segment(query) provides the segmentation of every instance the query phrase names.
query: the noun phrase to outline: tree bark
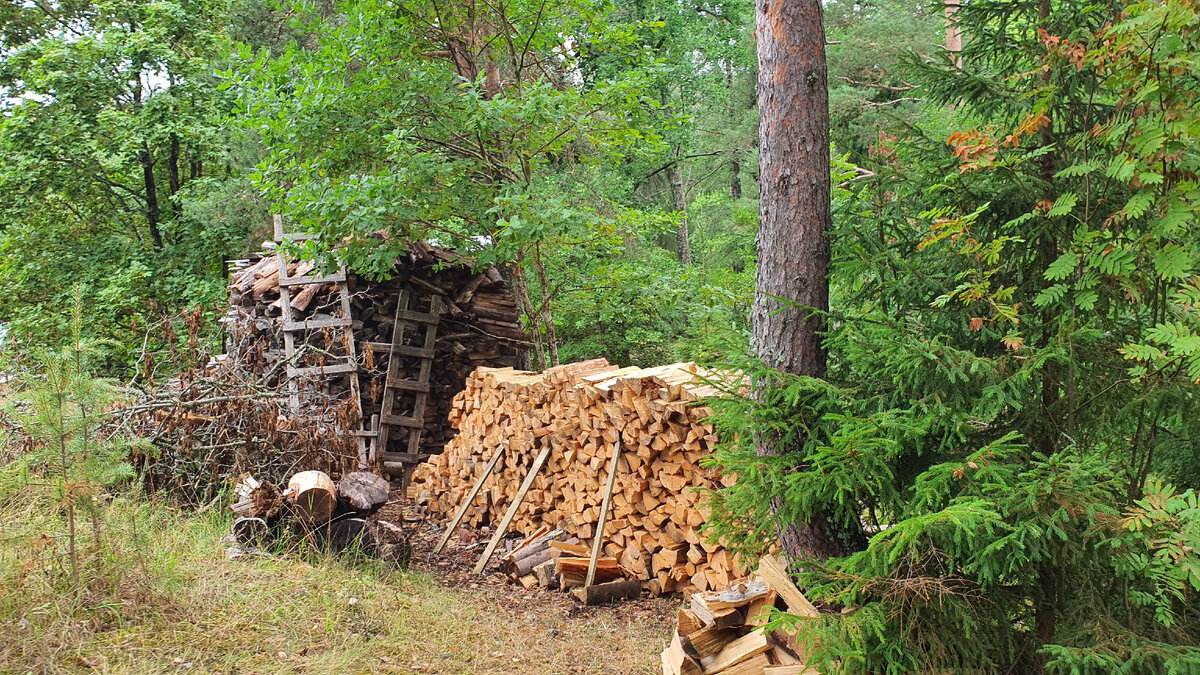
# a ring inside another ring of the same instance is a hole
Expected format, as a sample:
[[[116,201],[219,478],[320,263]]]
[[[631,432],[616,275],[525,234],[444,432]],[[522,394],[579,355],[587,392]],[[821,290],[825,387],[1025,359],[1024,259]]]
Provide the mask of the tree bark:
[[[758,84],[760,158],[759,162],[760,220],[755,300],[752,312],[752,340],[755,351],[766,364],[784,372],[821,378],[826,374],[826,353],[823,346],[824,312],[828,310],[829,231],[831,227],[828,97],[821,0],[756,0],[759,69]],[[779,522],[782,551],[792,558],[826,558],[843,552],[826,519],[817,514],[810,522]],[[777,438],[760,434],[757,450],[758,456],[776,456],[795,449],[780,446]],[[771,504],[776,514],[780,509],[779,496]]]
[[[179,165],[181,150],[179,139],[177,135],[172,134],[170,142],[168,161],[168,176],[170,196],[170,204],[172,213],[177,220],[181,214],[181,207],[177,194],[181,187],[181,183]]]
[[[146,215],[149,228],[153,241],[155,249],[161,249],[163,245],[163,238],[159,227],[160,215],[152,156],[148,144],[143,143],[143,147],[138,153],[138,158],[143,170],[143,178],[146,195]]]
[[[742,199],[742,189],[740,173],[741,168],[739,148],[735,146],[730,149],[730,168],[731,172],[730,183],[730,190],[731,198],[735,201]],[[726,74],[726,83],[730,98],[729,111],[730,128],[735,128],[737,120],[737,110],[734,98],[733,64],[729,62]]]
[[[546,354],[543,343],[539,318],[533,307],[529,293],[524,272],[521,266],[523,264],[519,261],[513,265],[513,273],[516,296],[520,306],[529,320],[530,330],[536,359],[533,364],[539,371],[543,371],[547,368]]]

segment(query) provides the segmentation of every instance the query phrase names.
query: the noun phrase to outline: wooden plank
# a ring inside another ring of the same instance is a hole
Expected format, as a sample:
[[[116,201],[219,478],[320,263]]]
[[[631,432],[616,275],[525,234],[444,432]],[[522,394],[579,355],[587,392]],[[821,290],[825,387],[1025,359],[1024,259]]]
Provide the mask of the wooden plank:
[[[485,568],[500,540],[506,532],[517,511],[550,453],[552,445],[546,444],[535,460],[509,508],[498,525],[493,536],[474,569],[475,574],[481,574]]]
[[[347,283],[344,279],[337,283],[340,297],[340,305],[343,317],[350,322],[343,329],[349,364],[355,367],[350,376],[350,395],[356,419],[353,423],[361,429],[363,421],[361,394],[358,377],[358,369],[359,363],[356,348],[356,339],[354,333],[353,311],[351,306],[350,291]],[[363,436],[356,439],[359,458],[359,470],[368,469],[370,460],[368,444]],[[345,278],[346,269],[343,265],[338,272]]]
[[[352,318],[344,317],[332,317],[323,319],[308,319],[297,321],[285,320],[282,327],[283,332],[296,332],[331,327],[351,327],[353,322]],[[286,287],[281,287],[280,291],[282,296],[287,293]],[[290,305],[290,298],[284,302],[285,307]]]
[[[469,508],[480,491],[485,481],[491,474],[501,457],[505,452],[506,444],[501,444],[490,460],[464,500],[457,513],[448,526],[446,531],[433,551],[435,555],[441,552],[452,534],[461,523]]]
[[[788,665],[782,665],[766,666],[763,671],[763,675],[820,675],[819,671],[814,667],[801,664],[799,665],[792,664]]]
[[[440,316],[436,314],[410,311],[403,311],[398,313],[398,318],[402,320],[428,324],[430,323],[437,324],[440,320]],[[433,299],[440,299],[436,294]]]
[[[281,317],[284,326],[292,322],[293,318],[290,293],[287,287],[280,287]],[[289,408],[293,411],[298,411],[300,407],[299,390],[298,384],[294,378],[289,377],[287,381]],[[296,352],[294,335],[290,332],[284,330],[285,362],[290,365],[295,357]],[[283,253],[277,250],[276,256],[277,273],[280,279],[287,278],[287,261]],[[273,221],[275,238],[277,242],[282,241],[284,235],[282,218],[281,214],[274,214]]]
[[[397,305],[391,338],[388,344],[388,361],[387,372],[385,376],[385,386],[382,396],[380,415],[378,430],[379,434],[377,446],[381,457],[386,454],[390,438],[390,428],[393,424],[386,419],[392,416],[395,398],[394,392],[386,386],[395,376],[396,367],[395,350],[402,343],[407,324],[399,318],[401,312],[407,309],[410,295],[407,289],[402,289],[397,298]]]
[[[720,675],[763,675],[765,669],[772,664],[766,653],[756,655],[746,660],[741,661],[734,665],[719,671]],[[704,675],[713,675],[707,669]]]
[[[380,419],[381,425],[402,426],[412,428],[420,428],[424,426],[424,420],[410,416],[392,415],[381,415]]]
[[[356,364],[346,363],[342,363],[323,366],[317,366],[298,368],[288,365],[287,372],[289,378],[333,375],[356,372],[358,368]]]
[[[343,282],[347,280],[347,275],[343,270],[332,274],[323,276],[317,275],[310,275],[294,277],[289,277],[285,279],[281,278],[279,282],[280,287],[289,287],[301,285],[317,285],[321,284]]]
[[[431,348],[430,349],[415,347],[407,345],[396,345],[394,349],[394,353],[406,356],[421,358],[435,358],[435,350]],[[391,351],[392,347],[389,343],[375,342],[368,342],[372,349],[379,353]]]
[[[621,442],[618,438],[613,447],[613,454],[610,462],[608,479],[596,528],[596,532],[584,585],[584,589],[591,586],[595,579],[596,565],[599,558],[604,537],[604,530],[612,497],[621,449]]]
[[[421,382],[413,380],[398,380],[396,381],[387,383],[386,386],[390,388],[395,389],[425,393],[430,392],[430,386],[428,382]]]
[[[809,602],[791,580],[782,561],[769,554],[762,556],[757,574],[767,585],[770,589],[776,592],[786,603],[790,613],[812,618],[820,616],[820,612]]]

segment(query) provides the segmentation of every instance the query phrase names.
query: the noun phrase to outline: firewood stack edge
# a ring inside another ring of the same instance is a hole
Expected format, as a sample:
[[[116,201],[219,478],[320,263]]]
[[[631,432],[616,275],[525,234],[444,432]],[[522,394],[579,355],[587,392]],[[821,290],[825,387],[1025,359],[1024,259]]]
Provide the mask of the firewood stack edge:
[[[769,554],[763,557],[755,573],[722,589],[692,594],[689,604],[678,610],[675,629],[670,643],[661,655],[663,675],[820,675],[817,669],[806,664],[804,650],[793,637],[782,630],[767,631],[763,628],[773,607],[813,619],[821,614],[790,580],[781,561]]]
[[[688,362],[648,368],[619,368],[601,359],[553,367],[541,374],[505,368],[477,368],[467,379],[465,388],[452,400],[449,419],[457,433],[442,453],[417,467],[408,490],[409,498],[439,517],[452,518],[498,452],[502,454],[462,519],[466,526],[496,525],[506,513],[542,450],[550,452],[520,504],[509,529],[530,537],[555,531],[553,548],[548,542],[539,553],[551,561],[550,549],[558,550],[557,582],[542,574],[547,584],[570,585],[578,570],[561,556],[586,559],[596,532],[614,450],[620,449],[610,509],[604,526],[601,565],[613,565],[652,594],[679,592],[687,594],[725,586],[748,571],[724,547],[705,541],[699,530],[708,512],[701,489],[732,485],[733,478],[701,465],[701,459],[712,452],[716,441],[713,427],[704,420],[712,411],[699,402],[722,391],[703,380],[717,377]],[[538,578],[529,564],[514,566],[504,561],[527,585]]]

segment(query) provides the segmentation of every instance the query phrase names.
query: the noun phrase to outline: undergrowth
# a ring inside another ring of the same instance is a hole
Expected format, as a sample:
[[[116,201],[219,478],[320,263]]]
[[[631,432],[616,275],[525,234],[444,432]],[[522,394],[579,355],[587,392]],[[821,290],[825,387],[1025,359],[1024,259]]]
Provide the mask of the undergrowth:
[[[55,507],[51,487],[34,483],[0,496],[0,673],[82,672],[87,667],[110,673],[198,672],[311,673],[381,672],[478,673],[654,672],[666,622],[625,621],[604,612],[574,618],[540,598],[524,598],[512,587],[446,588],[423,573],[396,569],[374,559],[313,549],[270,551],[265,555],[226,559],[222,537],[229,529],[230,519],[217,509],[197,516],[136,496],[117,495],[107,503],[103,529],[80,531],[80,592],[73,593],[69,570],[62,562],[65,513]]]

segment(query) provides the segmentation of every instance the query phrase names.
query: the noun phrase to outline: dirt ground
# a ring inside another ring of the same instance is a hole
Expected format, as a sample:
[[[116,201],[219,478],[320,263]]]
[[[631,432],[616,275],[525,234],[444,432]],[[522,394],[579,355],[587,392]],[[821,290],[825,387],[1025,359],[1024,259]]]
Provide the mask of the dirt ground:
[[[496,622],[509,626],[511,639],[501,639],[489,655],[507,661],[481,665],[479,672],[566,673],[661,673],[658,656],[669,640],[680,598],[642,596],[607,606],[587,607],[566,593],[537,587],[527,590],[499,569],[499,562],[523,536],[512,532],[502,540],[483,576],[472,572],[491,535],[488,530],[475,531],[461,526],[441,553],[435,556],[432,551],[445,532],[444,527],[408,505],[401,492],[395,491],[392,499],[374,517],[401,525],[410,533],[411,568],[427,574],[440,588],[469,595],[471,602],[485,608]],[[520,649],[503,647],[520,643]]]

